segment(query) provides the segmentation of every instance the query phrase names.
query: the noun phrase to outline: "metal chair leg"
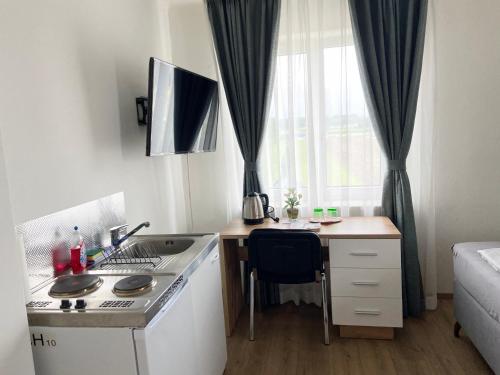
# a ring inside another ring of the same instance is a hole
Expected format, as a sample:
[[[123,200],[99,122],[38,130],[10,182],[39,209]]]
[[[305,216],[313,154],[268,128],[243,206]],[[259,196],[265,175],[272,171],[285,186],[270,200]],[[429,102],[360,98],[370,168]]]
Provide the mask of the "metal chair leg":
[[[324,342],[325,346],[330,344],[329,335],[329,319],[328,314],[327,293],[327,289],[326,278],[325,273],[321,274],[322,297],[323,310],[324,332]]]
[[[249,339],[250,341],[254,341],[254,320],[255,298],[255,282],[253,270],[250,274],[250,320],[249,335]]]

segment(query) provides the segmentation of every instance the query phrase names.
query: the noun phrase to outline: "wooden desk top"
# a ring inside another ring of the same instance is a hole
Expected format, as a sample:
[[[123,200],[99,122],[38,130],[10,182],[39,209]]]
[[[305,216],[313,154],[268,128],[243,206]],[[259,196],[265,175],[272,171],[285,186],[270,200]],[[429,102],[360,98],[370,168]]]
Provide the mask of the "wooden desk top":
[[[372,217],[343,217],[341,222],[328,225],[322,225],[318,234],[321,238],[332,239],[340,239],[344,238],[355,239],[371,239],[375,238],[386,239],[401,239],[401,234],[388,217],[374,216]],[[287,229],[287,224],[276,223],[270,219],[265,219],[264,224],[252,225],[248,225],[244,224],[242,219],[235,219],[226,226],[220,233],[220,239],[242,239],[247,238],[250,232],[254,229],[262,228]]]

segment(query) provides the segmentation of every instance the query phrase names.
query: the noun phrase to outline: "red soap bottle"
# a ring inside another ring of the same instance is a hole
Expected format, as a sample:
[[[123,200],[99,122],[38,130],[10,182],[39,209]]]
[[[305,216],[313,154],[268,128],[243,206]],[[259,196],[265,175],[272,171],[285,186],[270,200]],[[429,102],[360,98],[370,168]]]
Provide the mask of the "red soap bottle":
[[[74,231],[72,236],[70,253],[71,255],[71,267],[74,274],[77,274],[81,272],[86,268],[87,260],[83,238],[80,233],[77,226],[75,226]]]

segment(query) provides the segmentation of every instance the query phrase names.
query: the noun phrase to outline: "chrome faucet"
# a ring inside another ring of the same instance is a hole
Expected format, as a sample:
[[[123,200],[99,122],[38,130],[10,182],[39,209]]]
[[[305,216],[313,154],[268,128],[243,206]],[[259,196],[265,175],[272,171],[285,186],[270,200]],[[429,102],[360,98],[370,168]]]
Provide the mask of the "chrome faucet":
[[[131,236],[144,227],[149,227],[150,223],[146,221],[142,223],[128,233],[126,231],[127,226],[128,228],[128,224],[126,224],[114,227],[110,229],[110,232],[111,242],[114,247],[118,246],[125,241]]]

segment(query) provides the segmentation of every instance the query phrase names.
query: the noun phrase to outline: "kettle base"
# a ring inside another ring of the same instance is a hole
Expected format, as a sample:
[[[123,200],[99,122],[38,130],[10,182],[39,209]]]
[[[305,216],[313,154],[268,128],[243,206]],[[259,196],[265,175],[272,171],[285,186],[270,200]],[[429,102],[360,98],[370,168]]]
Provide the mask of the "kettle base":
[[[244,218],[244,224],[249,225],[253,225],[260,224],[264,223],[264,218],[254,219],[248,219]]]

